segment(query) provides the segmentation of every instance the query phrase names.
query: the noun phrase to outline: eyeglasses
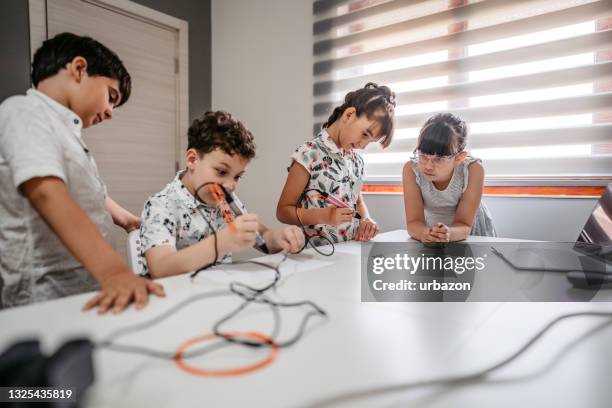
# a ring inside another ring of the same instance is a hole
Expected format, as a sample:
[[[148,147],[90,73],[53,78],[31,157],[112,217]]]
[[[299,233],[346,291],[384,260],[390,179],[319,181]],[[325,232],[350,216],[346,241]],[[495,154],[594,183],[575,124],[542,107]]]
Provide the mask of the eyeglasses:
[[[446,162],[455,158],[460,152],[450,155],[442,156],[433,154],[433,155],[423,153],[415,150],[413,153],[412,160],[422,164],[431,163],[435,166],[438,166]]]

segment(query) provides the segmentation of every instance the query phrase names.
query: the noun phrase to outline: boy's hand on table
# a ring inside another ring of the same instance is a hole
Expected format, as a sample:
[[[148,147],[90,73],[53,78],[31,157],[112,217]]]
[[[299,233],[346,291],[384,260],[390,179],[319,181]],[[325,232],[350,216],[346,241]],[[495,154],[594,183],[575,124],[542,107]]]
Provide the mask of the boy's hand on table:
[[[327,207],[328,211],[327,220],[323,223],[334,226],[345,223],[352,222],[353,214],[356,212],[351,208],[342,208],[331,205]]]
[[[219,244],[221,252],[230,252],[253,247],[255,243],[258,226],[257,215],[253,214],[246,214],[237,217],[233,222],[233,226],[228,226],[219,231]]]
[[[148,294],[153,293],[160,297],[165,297],[163,286],[148,279],[133,274],[128,268],[109,274],[101,283],[102,289],[97,295],[86,303],[83,310],[89,310],[97,306],[99,315],[105,313],[112,308],[112,313],[118,313],[125,309],[130,303],[135,302],[135,309],[141,309],[148,303]]]
[[[375,222],[368,218],[360,220],[359,226],[357,232],[355,236],[355,241],[368,241],[370,240],[379,233],[379,228]]]
[[[287,227],[273,230],[272,232],[273,246],[286,251],[293,253],[297,253],[303,248],[304,244],[304,235],[302,230],[296,226],[289,226]]]

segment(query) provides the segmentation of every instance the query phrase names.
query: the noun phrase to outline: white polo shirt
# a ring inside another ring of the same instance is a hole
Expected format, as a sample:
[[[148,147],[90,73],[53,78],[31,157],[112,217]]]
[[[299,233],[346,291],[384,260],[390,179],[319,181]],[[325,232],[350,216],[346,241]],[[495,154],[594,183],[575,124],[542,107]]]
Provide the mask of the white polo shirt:
[[[35,177],[55,176],[64,181],[71,196],[96,225],[104,237],[109,237],[112,220],[105,207],[106,188],[100,177],[94,160],[82,139],[80,118],[69,109],[35,89],[29,89],[26,95],[13,96],[5,100],[0,107],[0,305],[6,308],[95,290],[99,287],[94,279],[70,253],[18,189],[21,184]]]
[[[140,238],[142,243],[139,257],[140,273],[145,276],[150,272],[146,260],[145,253],[152,248],[164,245],[170,245],[180,250],[196,244],[205,239],[226,225],[221,211],[216,207],[199,202],[195,198],[181,181],[186,170],[180,170],[169,184],[159,192],[151,196],[145,203],[141,217]],[[231,262],[232,258],[231,253],[226,253],[218,262]]]

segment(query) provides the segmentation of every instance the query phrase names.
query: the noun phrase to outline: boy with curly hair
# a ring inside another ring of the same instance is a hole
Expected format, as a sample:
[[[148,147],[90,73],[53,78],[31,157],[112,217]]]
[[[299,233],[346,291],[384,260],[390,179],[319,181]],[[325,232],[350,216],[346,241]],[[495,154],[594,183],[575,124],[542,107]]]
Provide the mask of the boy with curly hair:
[[[217,261],[230,261],[231,252],[251,247],[255,244],[257,232],[261,235],[272,253],[282,250],[297,252],[305,245],[302,230],[294,226],[277,229],[269,229],[259,222],[255,214],[247,214],[236,217],[231,228],[226,227],[222,211],[216,206],[205,188],[208,183],[217,183],[230,192],[234,191],[248,164],[255,155],[255,147],[252,133],[239,121],[225,111],[209,112],[192,122],[188,132],[188,148],[185,154],[186,169],[178,172],[175,178],[160,192],[150,197],[144,206],[140,231],[141,244],[141,262],[144,272],[154,278],[158,278],[193,272]]]

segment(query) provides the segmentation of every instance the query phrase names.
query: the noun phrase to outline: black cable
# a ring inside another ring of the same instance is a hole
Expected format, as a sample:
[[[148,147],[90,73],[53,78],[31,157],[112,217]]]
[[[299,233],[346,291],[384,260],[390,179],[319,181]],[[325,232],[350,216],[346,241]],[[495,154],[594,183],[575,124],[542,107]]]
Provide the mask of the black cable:
[[[312,191],[316,191],[322,194],[320,190],[313,188],[304,190],[298,199],[295,209],[295,214],[301,229],[302,229],[305,239],[304,246],[297,253],[303,251],[309,244],[313,250],[321,255],[326,256],[332,256],[335,252],[335,246],[332,240],[328,237],[324,235],[317,235],[316,238],[329,242],[328,243],[331,247],[331,253],[327,253],[323,252],[311,241],[315,236],[310,235],[306,230],[305,226],[302,221],[299,215],[299,208],[302,208],[302,204],[306,197],[308,192]]]
[[[213,262],[209,264],[202,267],[191,274],[190,277],[193,278],[202,271],[213,266],[217,263],[218,259],[218,244],[216,231],[209,220],[204,214],[198,204],[198,201],[205,204],[199,197],[198,192],[204,187],[210,184],[216,184],[213,182],[205,182],[196,188],[194,192],[194,201],[195,207],[202,217],[206,222],[208,226],[213,233],[214,245],[215,257]]]
[[[600,311],[587,311],[585,312],[577,312],[560,315],[548,323],[534,335],[528,339],[526,343],[513,353],[499,362],[480,370],[467,374],[437,378],[415,382],[390,385],[371,388],[369,389],[346,393],[332,397],[307,405],[309,407],[337,406],[341,403],[357,399],[395,392],[398,392],[413,388],[417,388],[426,386],[459,384],[483,379],[493,372],[509,364],[525,352],[556,324],[563,320],[575,317],[586,316],[596,316],[612,318],[612,312]]]
[[[262,294],[275,286],[280,279],[280,275],[279,266],[287,259],[288,255],[287,252],[278,264],[274,266],[261,262],[249,260],[235,263],[233,264],[250,263],[269,268],[275,271],[274,281],[262,288],[254,288],[239,282],[230,282],[230,289],[231,292],[240,296],[245,300],[241,305],[218,321],[213,327],[213,333],[229,342],[240,344],[246,346],[255,347],[268,346],[285,347],[295,343],[302,337],[304,330],[309,319],[316,315],[326,316],[326,312],[312,302],[284,303],[275,302]],[[241,339],[220,331],[220,326],[235,316],[248,306],[252,302],[261,303],[265,303],[269,305],[273,308],[284,307],[293,307],[305,305],[311,306],[316,311],[307,313],[304,317],[298,331],[294,337],[287,341],[281,343],[277,343],[272,340],[266,342]],[[201,268],[190,275],[192,280],[202,271],[216,264],[218,258],[217,239],[217,231],[213,228],[211,223],[202,211],[197,207],[201,216],[204,218],[212,232],[215,240],[215,261],[212,263]],[[208,182],[202,184],[195,189],[194,194],[194,200],[203,202],[198,193],[199,190],[214,182]],[[252,293],[250,296],[236,288],[241,287]],[[332,245],[332,253],[327,256],[331,256],[334,252],[332,242],[328,240]],[[304,251],[307,242],[298,252]],[[321,251],[316,251],[324,255]]]
[[[119,345],[112,342],[117,338],[126,334],[142,330],[157,324],[193,302],[212,297],[236,294],[245,300],[235,309],[217,321],[213,326],[213,334],[228,342],[250,347],[272,347],[281,348],[291,346],[301,339],[309,320],[314,316],[327,316],[326,312],[312,301],[303,301],[290,303],[274,301],[264,294],[269,290],[275,288],[281,277],[279,266],[288,258],[288,253],[286,253],[277,265],[270,265],[263,262],[250,260],[237,262],[233,264],[245,264],[249,263],[265,267],[274,270],[275,274],[272,282],[260,288],[256,288],[237,281],[230,282],[229,291],[222,291],[210,292],[192,296],[159,316],[141,324],[120,329],[109,335],[107,339],[98,343],[97,346],[107,348],[115,351],[147,355],[153,357],[168,359],[174,359],[175,353],[160,351],[137,346]],[[269,341],[255,341],[248,339],[242,339],[238,337],[221,331],[219,327],[236,316],[251,303],[269,304],[275,318],[275,325]],[[280,325],[280,315],[277,310],[282,307],[298,307],[301,306],[309,306],[313,309],[304,316],[295,335],[288,340],[281,342],[276,341]],[[196,277],[198,273],[216,264],[218,259],[217,238],[217,231],[213,228],[212,224],[198,206],[196,201],[196,207],[212,232],[215,241],[215,261],[201,268],[190,275],[191,281]],[[186,354],[187,358],[201,355],[217,347],[206,347]],[[194,200],[201,201],[198,195],[198,191],[205,186],[213,183],[204,183],[197,188],[194,193]]]
[[[139,324],[118,329],[109,335],[106,339],[95,344],[100,348],[107,348],[114,351],[132,354],[139,354],[151,357],[165,359],[173,360],[177,352],[171,352],[156,350],[140,346],[123,345],[114,343],[114,340],[125,335],[143,330],[156,325],[168,318],[189,305],[200,300],[231,295],[231,291],[225,290],[202,293],[186,299],[160,315],[148,321]],[[192,358],[229,344],[230,343],[224,341],[198,349],[189,351],[183,354],[183,358]],[[280,317],[277,310],[273,309],[274,319],[275,323],[270,338],[276,338],[280,322]]]
[[[256,261],[243,261],[235,264],[242,264],[251,263],[267,267],[275,271],[275,276],[272,282],[261,288],[255,288],[240,282],[231,282],[229,291],[220,291],[208,292],[192,296],[157,317],[143,323],[119,329],[112,333],[104,340],[97,343],[97,347],[126,353],[139,354],[165,359],[174,359],[176,353],[155,350],[139,346],[134,346],[115,344],[114,340],[127,334],[143,330],[157,324],[171,316],[191,303],[204,299],[235,294],[246,300],[237,308],[216,322],[213,327],[213,333],[227,342],[252,347],[273,346],[277,348],[289,347],[301,339],[310,318],[317,315],[326,317],[327,313],[312,301],[304,301],[289,303],[276,302],[262,294],[275,287],[280,278],[279,266],[287,257],[286,253],[278,265],[271,265]],[[243,339],[221,332],[219,327],[234,317],[247,306],[253,302],[257,303],[268,304],[271,308],[275,317],[275,325],[269,341],[256,341]],[[281,307],[296,307],[305,305],[311,306],[314,310],[307,313],[302,320],[296,334],[287,341],[279,342],[275,341],[280,325],[280,316],[277,309]],[[186,353],[184,357],[189,358],[195,357],[218,348],[211,346]],[[247,295],[236,288],[242,287],[253,293]]]
[[[235,294],[243,298],[244,302],[235,309],[217,321],[213,327],[213,333],[218,336],[223,338],[229,342],[235,343],[251,347],[274,346],[280,348],[291,346],[298,341],[303,335],[307,324],[310,318],[317,315],[326,317],[327,313],[312,301],[304,301],[288,303],[286,302],[277,302],[265,296],[265,292],[275,288],[280,279],[280,265],[287,259],[288,255],[286,252],[277,265],[271,265],[258,261],[253,261],[249,260],[234,263],[236,264],[253,264],[265,267],[274,270],[275,274],[272,282],[260,288],[256,288],[236,281],[230,283],[230,291]],[[278,342],[273,339],[270,341],[259,341],[241,339],[235,336],[225,333],[220,330],[221,325],[229,321],[247,307],[251,303],[256,303],[267,304],[272,308],[309,306],[314,310],[309,312],[303,317],[297,332],[292,338],[283,342]]]
[[[108,347],[112,345],[114,340],[125,335],[144,330],[152,326],[156,325],[190,304],[200,300],[215,297],[229,295],[229,291],[226,290],[222,291],[217,291],[202,293],[188,298],[168,310],[160,315],[150,320],[137,324],[118,329],[111,333],[105,340],[101,341],[96,344],[99,347]]]
[[[280,262],[276,265],[270,265],[263,262],[246,260],[234,264],[245,264],[250,263],[272,269],[275,273],[272,282],[260,288],[256,288],[240,282],[230,282],[229,290],[218,291],[202,293],[186,299],[161,315],[143,323],[119,329],[112,333],[104,340],[97,343],[97,347],[125,353],[140,354],[163,359],[174,359],[176,353],[151,349],[145,347],[117,344],[113,341],[127,334],[143,330],[155,325],[166,319],[190,304],[199,300],[236,294],[245,300],[238,307],[217,321],[213,326],[213,333],[228,344],[232,343],[250,347],[272,347],[279,348],[288,347],[294,344],[302,338],[309,320],[315,316],[327,317],[327,313],[315,303],[309,300],[289,303],[274,301],[264,294],[271,289],[275,288],[280,279],[280,265],[287,259],[288,255],[286,252]],[[221,325],[226,323],[237,315],[251,303],[267,304],[273,312],[275,324],[269,341],[257,341],[244,339],[225,333],[220,330]],[[298,307],[301,306],[309,306],[313,309],[304,316],[295,335],[288,340],[280,342],[276,341],[280,327],[280,316],[278,309],[282,307]],[[185,353],[184,358],[191,358],[219,348],[218,344]]]
[[[241,297],[246,300],[237,308],[216,322],[212,329],[214,334],[227,340],[227,341],[253,347],[269,346],[273,345],[279,348],[287,347],[296,343],[303,335],[307,324],[310,318],[318,315],[326,317],[327,313],[312,301],[286,302],[277,302],[264,295],[264,291],[260,291],[247,285],[237,282],[230,283],[230,290]],[[291,339],[280,342],[278,341],[268,342],[248,340],[242,340],[228,334],[223,333],[220,329],[222,325],[237,315],[251,303],[255,303],[268,304],[274,311],[281,307],[289,307],[310,306],[313,310],[309,312],[303,317],[297,332]],[[253,293],[249,295],[236,289],[239,286],[245,288]],[[269,286],[266,290],[275,286],[276,282],[273,286]]]
[[[306,199],[308,192],[315,191],[322,195],[326,195],[328,194],[316,188],[308,188],[303,191],[298,199],[295,208],[295,214],[299,224],[304,234],[305,238],[305,242],[303,247],[299,252],[303,250],[310,244],[313,249],[318,253],[324,256],[330,256],[334,254],[335,250],[335,246],[332,240],[328,237],[324,235],[316,235],[316,238],[323,240],[328,242],[332,249],[330,254],[325,253],[320,250],[317,245],[313,244],[310,240],[315,237],[307,233],[305,226],[302,221],[298,211],[302,206],[303,201]]]

